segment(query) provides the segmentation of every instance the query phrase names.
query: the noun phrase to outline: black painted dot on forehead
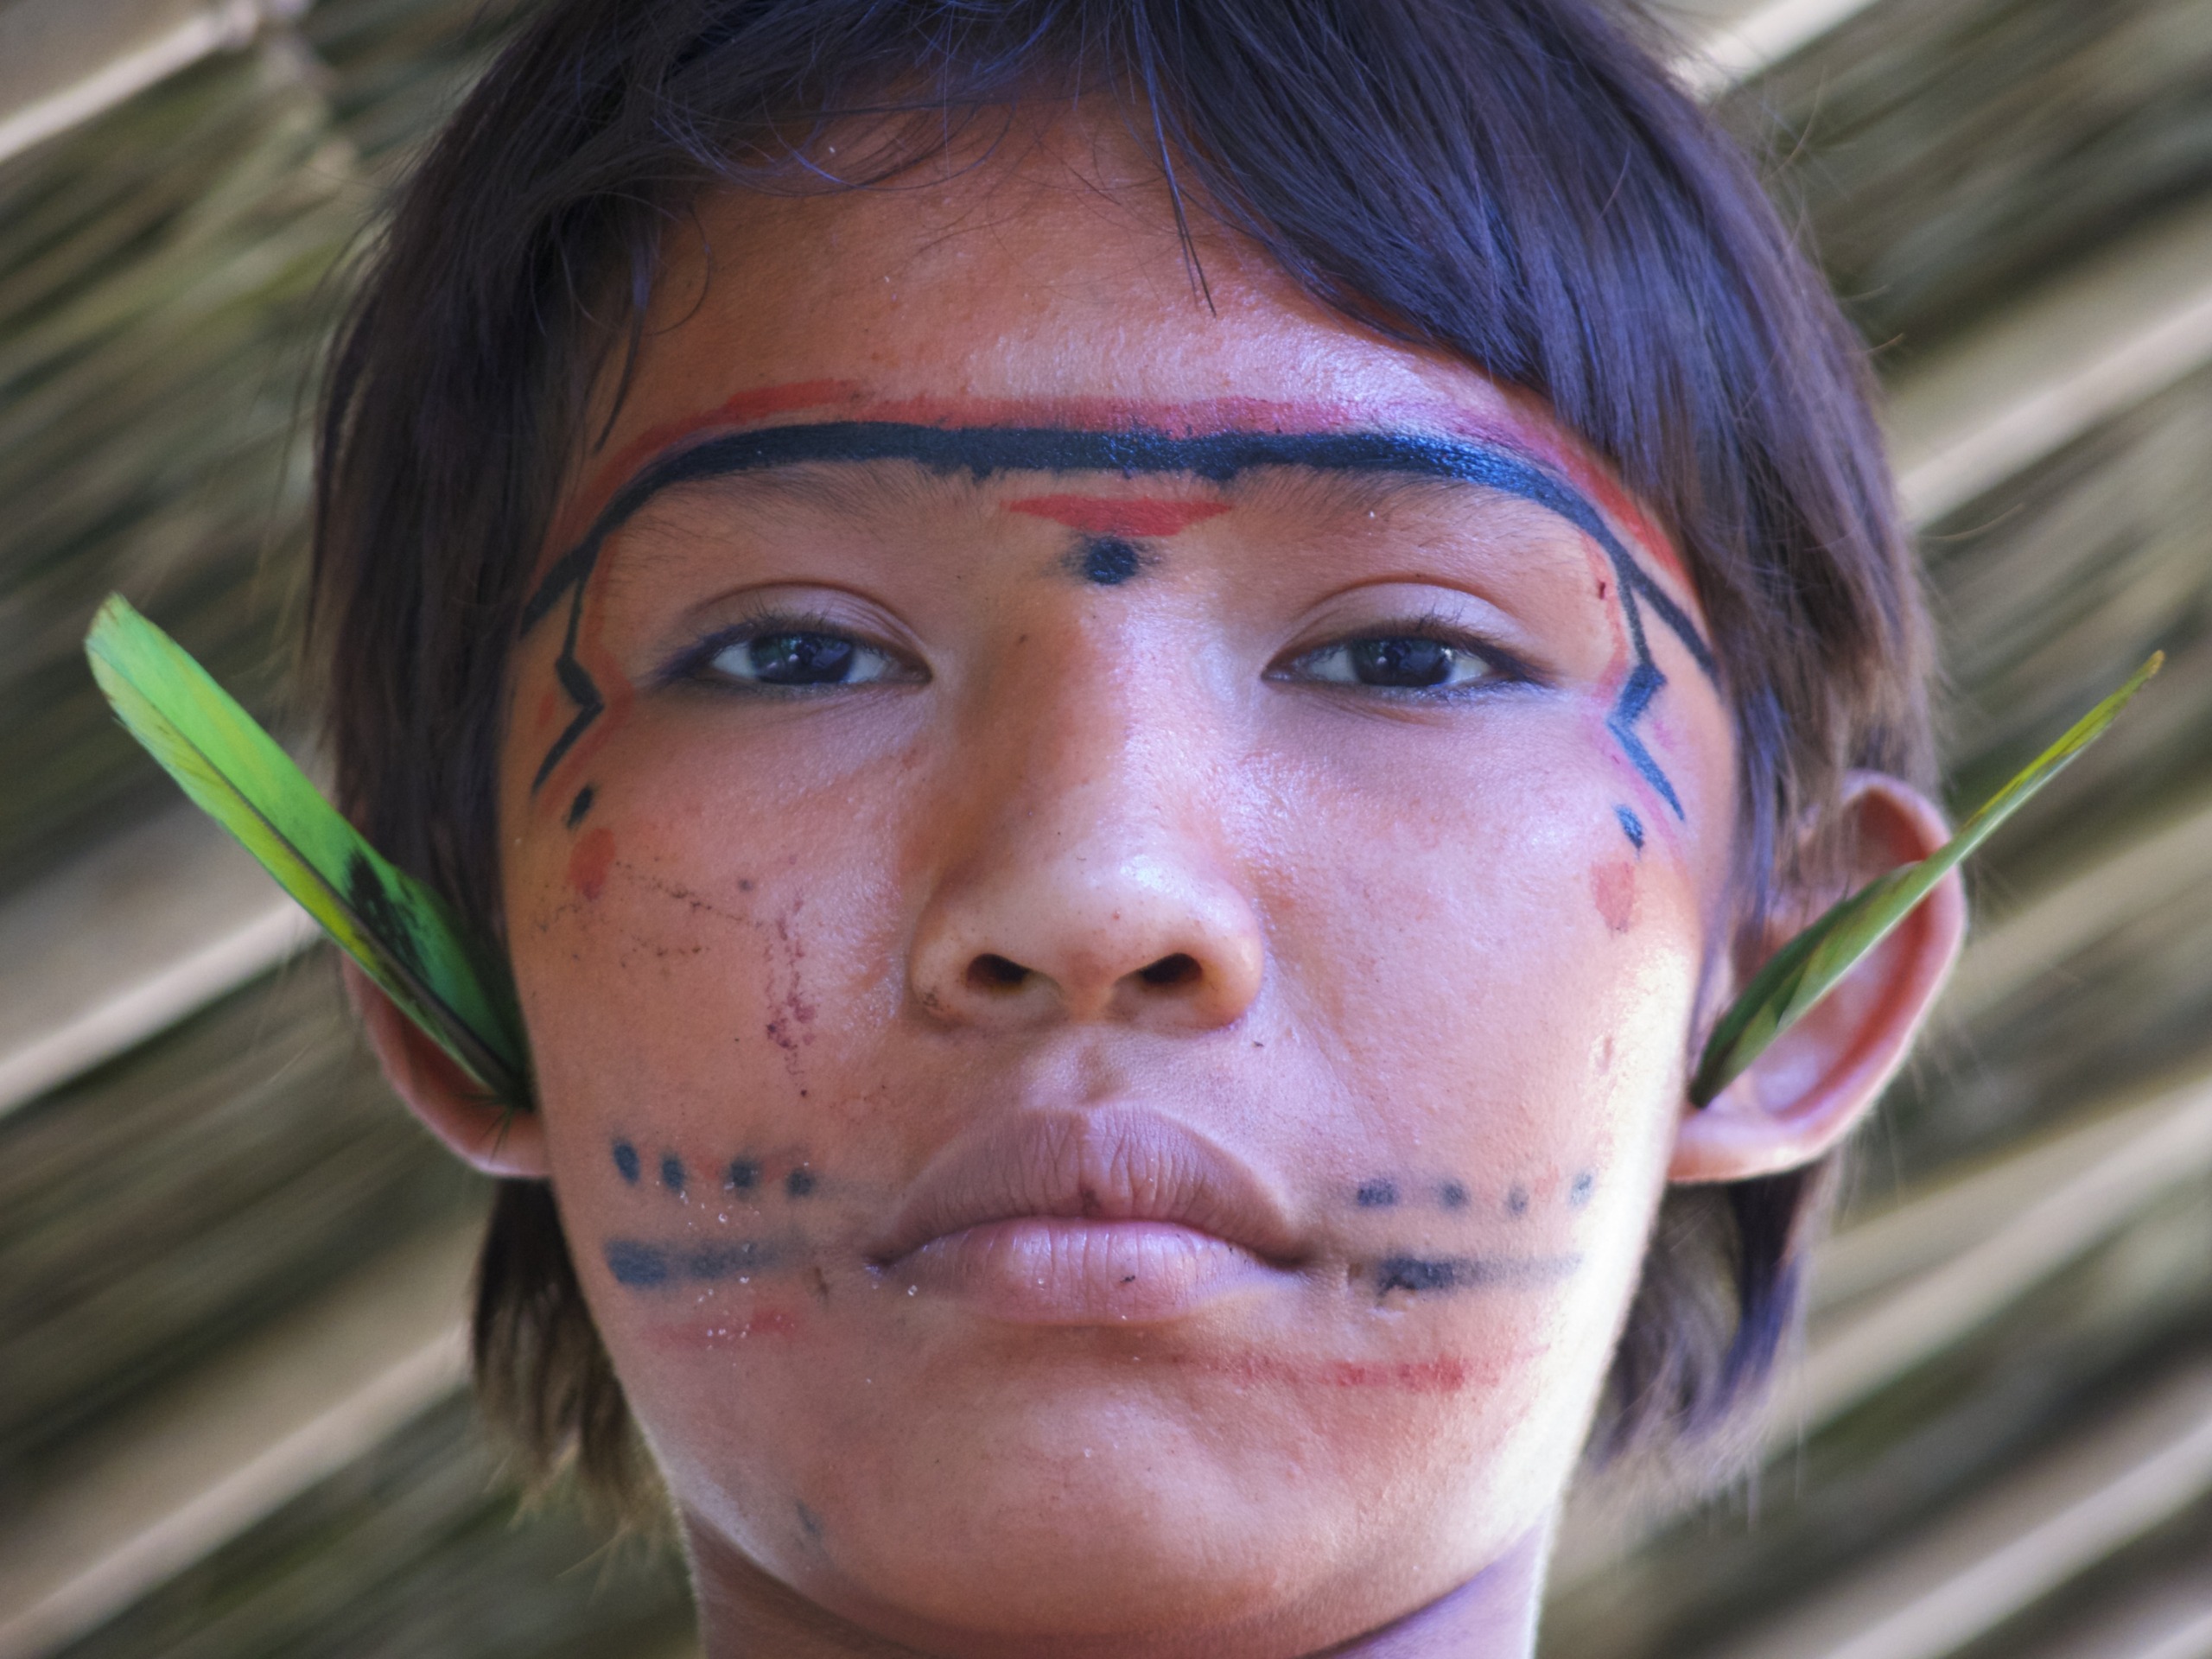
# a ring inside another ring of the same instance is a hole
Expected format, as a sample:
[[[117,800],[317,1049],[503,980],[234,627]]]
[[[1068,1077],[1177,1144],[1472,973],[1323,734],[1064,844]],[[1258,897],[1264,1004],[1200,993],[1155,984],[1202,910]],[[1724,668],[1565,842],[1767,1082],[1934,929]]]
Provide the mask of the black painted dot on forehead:
[[[1079,570],[1084,579],[1097,586],[1120,585],[1138,574],[1146,560],[1137,546],[1118,537],[1106,537],[1088,541],[1079,553]]]

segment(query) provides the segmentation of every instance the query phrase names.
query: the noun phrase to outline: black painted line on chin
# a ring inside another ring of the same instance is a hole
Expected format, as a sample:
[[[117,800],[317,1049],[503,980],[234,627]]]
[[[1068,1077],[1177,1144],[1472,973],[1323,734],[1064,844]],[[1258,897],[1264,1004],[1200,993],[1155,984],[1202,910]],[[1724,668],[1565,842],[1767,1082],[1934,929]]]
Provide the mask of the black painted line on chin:
[[[715,436],[648,463],[615,493],[582,540],[556,561],[522,607],[520,633],[528,634],[564,594],[571,595],[567,627],[555,672],[579,712],[550,747],[533,779],[533,793],[605,708],[603,696],[574,654],[584,593],[605,540],[665,488],[754,471],[813,464],[909,461],[943,474],[966,473],[978,481],[1004,472],[1185,474],[1219,484],[1255,468],[1274,467],[1433,479],[1473,484],[1529,501],[1569,523],[1599,544],[1613,565],[1636,661],[1608,717],[1608,727],[1632,764],[1680,819],[1685,811],[1670,782],[1633,729],[1666,680],[1652,655],[1642,617],[1646,603],[1679,639],[1705,677],[1718,685],[1716,659],[1688,618],[1637,562],[1590,501],[1568,484],[1509,450],[1478,442],[1410,434],[1367,431],[1306,434],[1242,432],[1180,437],[1141,429],[1093,432],[1042,427],[944,427],[890,422],[837,422],[779,426]]]

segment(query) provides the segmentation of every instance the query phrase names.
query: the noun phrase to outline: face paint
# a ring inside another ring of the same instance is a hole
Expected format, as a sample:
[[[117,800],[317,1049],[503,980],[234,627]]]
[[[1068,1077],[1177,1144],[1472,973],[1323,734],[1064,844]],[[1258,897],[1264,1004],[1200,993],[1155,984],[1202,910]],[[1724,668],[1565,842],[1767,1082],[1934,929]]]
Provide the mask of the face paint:
[[[611,831],[602,827],[588,831],[580,840],[569,858],[568,874],[569,885],[584,900],[595,900],[601,893],[615,855],[615,842]]]
[[[1078,573],[1084,581],[1097,586],[1118,586],[1138,574],[1147,562],[1135,545],[1121,538],[1109,537],[1089,541],[1073,558]]]
[[[1510,1257],[1390,1255],[1376,1263],[1371,1271],[1378,1300],[1395,1291],[1424,1294],[1549,1284],[1570,1274],[1581,1266],[1579,1253],[1549,1256]]]
[[[1590,873],[1592,895],[1597,910],[1611,932],[1625,935],[1634,926],[1638,908],[1635,866],[1625,860],[1593,866]]]
[[[1255,468],[1275,467],[1463,482],[1529,501],[1568,522],[1603,550],[1611,565],[1632,659],[1605,723],[1630,764],[1679,819],[1685,816],[1682,800],[1637,730],[1667,679],[1653,653],[1645,620],[1646,608],[1678,639],[1701,672],[1717,684],[1717,664],[1690,618],[1637,560],[1587,497],[1562,479],[1510,449],[1484,442],[1391,431],[1292,432],[1230,430],[1183,435],[1147,427],[1094,431],[1043,426],[936,426],[879,419],[788,425],[719,435],[652,461],[616,491],[582,539],[553,563],[521,613],[524,636],[566,599],[566,625],[553,671],[576,712],[541,760],[531,788],[534,793],[607,709],[606,696],[582,658],[585,596],[606,540],[662,491],[678,485],[775,468],[826,463],[911,462],[943,476],[965,473],[979,482],[1001,473],[1182,474],[1223,485]],[[1130,550],[1109,553],[1093,572],[1090,555],[1081,568],[1085,579],[1110,585],[1136,572]]]
[[[602,1255],[615,1282],[632,1289],[658,1289],[688,1283],[707,1283],[743,1278],[779,1266],[784,1254],[777,1244],[757,1239],[701,1243],[659,1244],[637,1239],[618,1237],[606,1240]]]

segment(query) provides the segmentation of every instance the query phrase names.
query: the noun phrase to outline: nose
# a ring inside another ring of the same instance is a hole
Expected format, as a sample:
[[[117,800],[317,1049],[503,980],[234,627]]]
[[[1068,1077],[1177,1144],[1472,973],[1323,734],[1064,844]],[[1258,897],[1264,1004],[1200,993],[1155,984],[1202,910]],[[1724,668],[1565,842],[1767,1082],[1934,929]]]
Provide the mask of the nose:
[[[962,750],[992,760],[957,791],[976,806],[947,816],[963,828],[920,918],[909,963],[913,995],[927,1015],[947,1024],[1010,1029],[1063,1021],[1122,1021],[1163,1030],[1208,1030],[1235,1023],[1252,1004],[1263,981],[1266,955],[1262,920],[1226,840],[1208,766],[1186,730],[1159,743],[1129,718],[1103,718],[1097,700],[1079,709],[1033,707],[1018,733],[973,734]]]

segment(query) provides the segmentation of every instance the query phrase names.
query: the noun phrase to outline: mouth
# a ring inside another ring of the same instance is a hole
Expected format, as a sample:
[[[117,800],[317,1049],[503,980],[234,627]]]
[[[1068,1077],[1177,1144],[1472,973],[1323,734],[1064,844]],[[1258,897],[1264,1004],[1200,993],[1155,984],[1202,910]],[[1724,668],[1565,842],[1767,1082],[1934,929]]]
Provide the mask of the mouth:
[[[956,1299],[987,1316],[1014,1323],[1071,1325],[1159,1323],[1188,1316],[1217,1298],[1257,1287],[1300,1265],[1300,1237],[1280,1199],[1247,1165],[1185,1126],[1144,1109],[1111,1105],[1078,1112],[1030,1113],[981,1124],[958,1138],[927,1166],[868,1257],[875,1270],[912,1292]]]

